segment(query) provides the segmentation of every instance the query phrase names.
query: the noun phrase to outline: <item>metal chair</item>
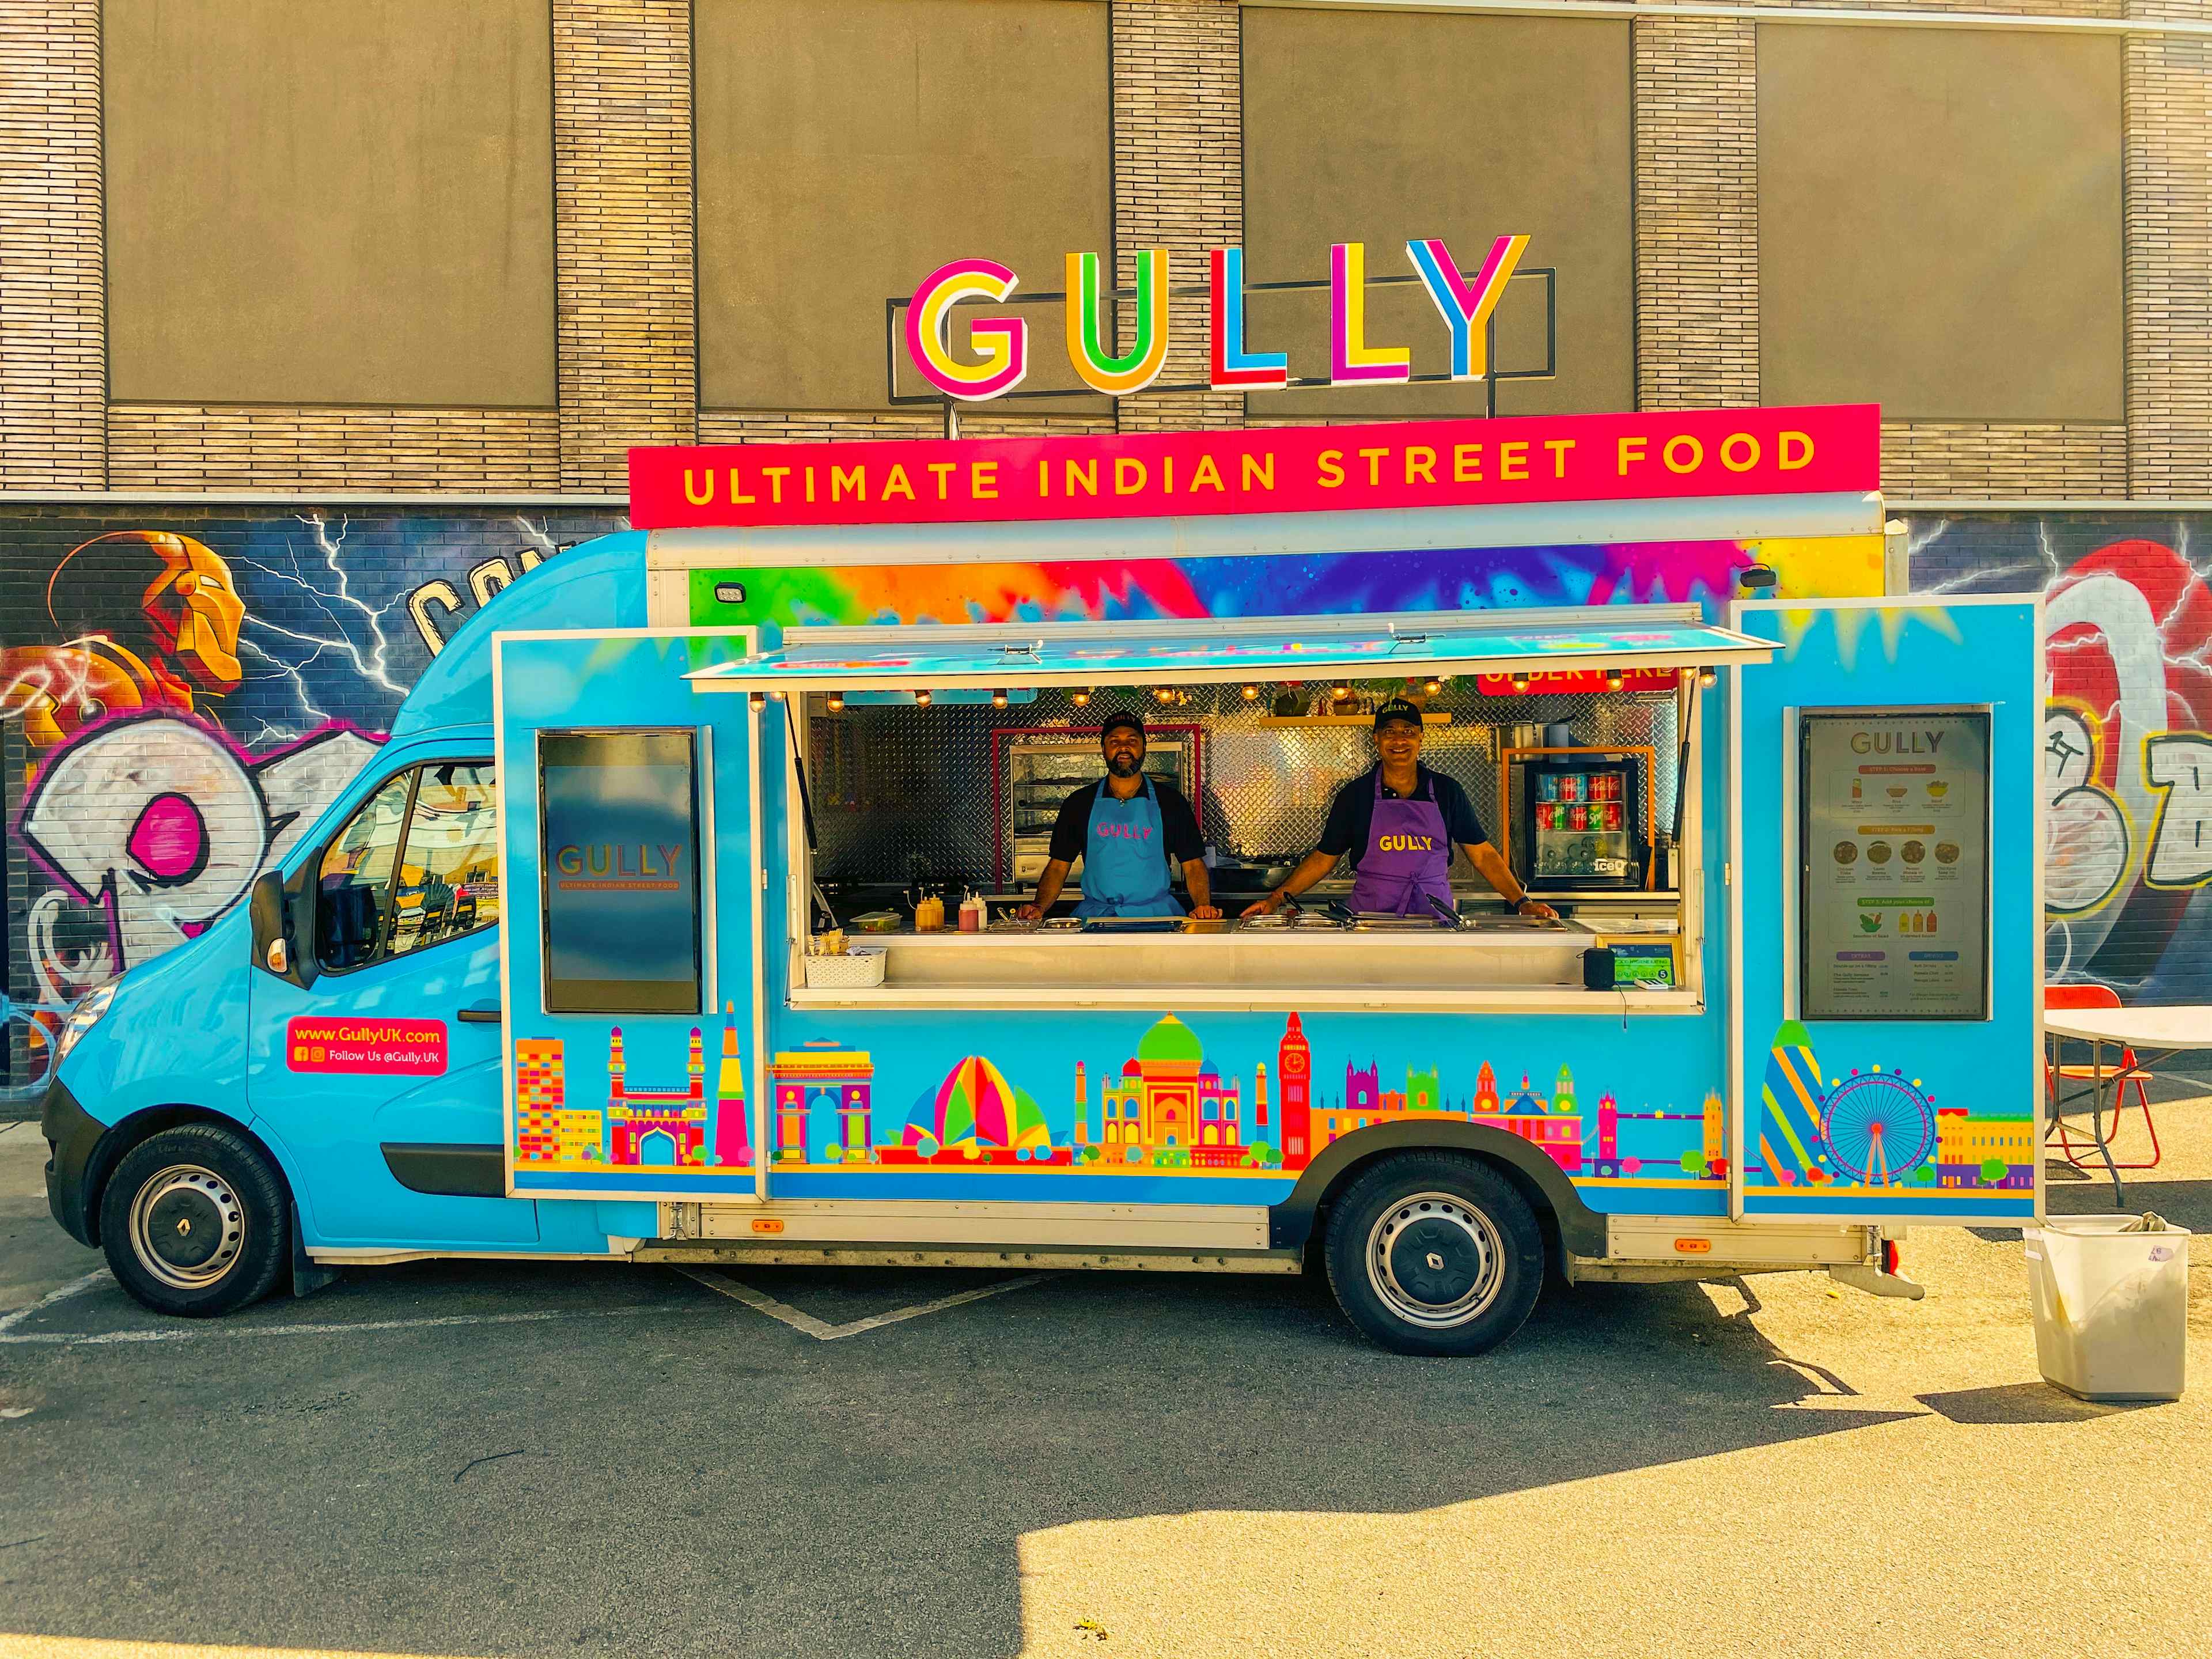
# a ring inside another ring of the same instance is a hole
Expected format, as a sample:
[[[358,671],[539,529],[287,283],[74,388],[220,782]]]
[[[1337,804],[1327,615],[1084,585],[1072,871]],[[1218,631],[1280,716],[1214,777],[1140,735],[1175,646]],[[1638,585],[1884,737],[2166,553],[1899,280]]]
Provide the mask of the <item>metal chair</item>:
[[[2087,1082],[2094,1091],[2108,1084],[2113,1085],[2113,1115],[2104,1144],[2107,1151],[2118,1139],[2128,1091],[2131,1087],[2151,1142],[2151,1157],[2144,1162],[2112,1162],[2115,1170],[2142,1170],[2156,1167],[2163,1156],[2147,1095],[2146,1082],[2148,1073],[2140,1069],[2133,1049],[2123,1049],[2118,1066],[2046,1062],[2046,1090],[2051,1109],[2051,1123],[2045,1140],[2056,1139],[2063,1160],[2078,1169],[2103,1168],[2105,1158],[2094,1138],[2078,1142],[2059,1110],[2061,1084],[2069,1081]],[[2045,987],[2046,1010],[2122,1007],[2118,994],[2101,985],[2072,984]]]

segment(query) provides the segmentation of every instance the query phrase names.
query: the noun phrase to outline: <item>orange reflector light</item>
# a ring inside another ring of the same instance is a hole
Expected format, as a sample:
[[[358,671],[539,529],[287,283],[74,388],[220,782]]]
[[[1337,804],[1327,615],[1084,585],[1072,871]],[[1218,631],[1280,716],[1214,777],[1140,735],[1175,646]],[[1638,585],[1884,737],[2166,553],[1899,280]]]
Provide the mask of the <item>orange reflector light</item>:
[[[752,1233],[773,1235],[784,1233],[786,1224],[785,1219],[779,1218],[756,1218],[750,1222]]]
[[[1674,1242],[1674,1248],[1679,1254],[1702,1254],[1710,1253],[1712,1245],[1709,1239],[1692,1237],[1678,1237]]]

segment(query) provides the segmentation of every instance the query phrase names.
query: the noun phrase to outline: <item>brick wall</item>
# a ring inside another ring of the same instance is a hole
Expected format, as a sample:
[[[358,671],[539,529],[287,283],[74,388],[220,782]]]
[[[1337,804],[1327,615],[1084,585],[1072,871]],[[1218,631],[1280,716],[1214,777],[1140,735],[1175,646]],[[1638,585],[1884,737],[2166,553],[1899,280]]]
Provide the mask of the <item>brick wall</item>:
[[[1753,404],[1759,401],[1759,279],[1756,112],[1756,29],[1747,22],[1653,19],[1635,24],[1633,78],[1638,407],[1670,409]]]
[[[0,488],[621,489],[629,445],[710,438],[867,436],[940,430],[935,414],[698,413],[694,313],[690,8],[681,0],[548,0],[555,67],[558,410],[356,409],[170,404],[107,406],[102,326],[98,6],[94,0],[0,0],[0,261],[9,285],[0,312]],[[2127,416],[2124,426],[1972,422],[1893,423],[1884,434],[1892,493],[1960,495],[2212,495],[2212,42],[2143,34],[2124,49]],[[1652,17],[1633,27],[1637,398],[1646,409],[1748,403],[1759,398],[1756,29],[1747,22]],[[1243,239],[1240,13],[1235,0],[1110,0],[1115,254],[1123,283],[1139,247],[1168,247],[1178,283],[1200,283],[1208,247]],[[1241,398],[1200,392],[1125,398],[1107,416],[975,410],[962,420],[976,434],[1233,425],[1245,419]],[[2212,20],[2212,0],[1903,0],[1923,9],[2195,21]],[[1204,337],[1188,298],[1164,380],[1202,380]]]
[[[97,489],[104,486],[106,389],[99,0],[0,0],[0,489]]]
[[[1884,422],[1882,429],[1883,490],[1893,498],[2075,499],[2123,496],[2127,491],[2129,445],[2126,428],[2112,424],[1922,422]]]
[[[562,488],[559,416],[553,411],[234,405],[115,404],[107,412],[110,483],[116,489],[143,490],[337,489],[538,493]]]
[[[1178,286],[1206,282],[1210,248],[1242,243],[1243,214],[1240,32],[1237,0],[1113,0],[1112,46],[1115,232],[1118,283],[1133,283],[1137,250],[1167,249],[1172,281]],[[1238,426],[1244,422],[1241,394],[1198,392],[1135,396],[1119,401],[1119,428],[1137,431]],[[1163,384],[1203,383],[1210,373],[1206,332],[1190,325],[1205,318],[1205,301],[1194,296],[1175,304],[1184,326],[1173,332]]]
[[[691,100],[691,9],[688,0],[553,0],[558,365],[562,487],[583,491],[625,489],[629,446],[691,442],[697,410]]]
[[[2172,35],[2136,35],[2124,46],[2127,374],[2129,494],[2139,495],[2212,496],[2212,39]],[[2129,16],[2200,22],[2212,21],[2212,0],[2128,0]]]

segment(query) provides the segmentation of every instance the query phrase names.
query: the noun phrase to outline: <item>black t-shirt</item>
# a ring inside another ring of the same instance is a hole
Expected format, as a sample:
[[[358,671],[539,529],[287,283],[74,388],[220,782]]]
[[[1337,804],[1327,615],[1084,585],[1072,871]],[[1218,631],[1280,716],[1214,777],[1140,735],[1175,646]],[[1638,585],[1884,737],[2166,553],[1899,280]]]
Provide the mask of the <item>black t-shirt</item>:
[[[1152,787],[1161,820],[1167,856],[1177,866],[1203,855],[1203,844],[1195,815],[1187,799],[1175,787],[1154,780]],[[1071,865],[1085,854],[1091,815],[1103,781],[1078,789],[1067,798],[1059,813],[1049,843],[1049,857]]]
[[[1338,856],[1352,853],[1355,868],[1370,847],[1379,764],[1343,786],[1334,795],[1316,850]],[[1488,838],[1464,790],[1453,778],[1419,765],[1414,794],[1399,798],[1433,799],[1442,812],[1449,841],[1455,844],[1481,844]]]

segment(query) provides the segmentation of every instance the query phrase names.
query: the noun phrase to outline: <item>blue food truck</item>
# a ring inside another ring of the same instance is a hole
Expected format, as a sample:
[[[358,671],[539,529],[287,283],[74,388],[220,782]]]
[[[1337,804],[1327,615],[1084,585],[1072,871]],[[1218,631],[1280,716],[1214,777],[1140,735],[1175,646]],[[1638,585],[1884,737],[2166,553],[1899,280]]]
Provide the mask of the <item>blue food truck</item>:
[[[150,1308],[213,1316],[354,1265],[441,1256],[1325,1273],[1345,1314],[1371,1339],[1407,1353],[1479,1353],[1516,1328],[1547,1283],[1812,1270],[1901,1296],[1896,1243],[1912,1224],[2021,1224],[2042,1212],[2038,601],[1885,593],[1884,509],[1876,488],[1553,490],[1549,500],[1459,499],[1110,515],[1087,495],[1057,506],[1061,461],[1161,463],[1145,439],[1109,436],[674,451],[693,520],[576,545],[496,595],[434,659],[373,758],[233,915],[88,997],[70,1019],[44,1112],[52,1213]],[[1382,789],[1384,733],[1455,820],[1427,888],[1379,907],[1361,860],[1431,822]],[[1489,422],[1287,434],[1285,467],[1315,452],[1379,479],[1409,447],[1575,431],[1571,421]],[[1044,501],[1018,515],[861,495],[860,474],[927,476],[1034,479]],[[769,471],[808,507],[779,520],[759,480]],[[848,483],[836,514],[817,501],[816,464]]]

